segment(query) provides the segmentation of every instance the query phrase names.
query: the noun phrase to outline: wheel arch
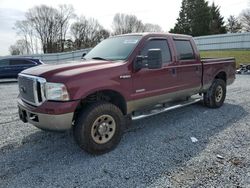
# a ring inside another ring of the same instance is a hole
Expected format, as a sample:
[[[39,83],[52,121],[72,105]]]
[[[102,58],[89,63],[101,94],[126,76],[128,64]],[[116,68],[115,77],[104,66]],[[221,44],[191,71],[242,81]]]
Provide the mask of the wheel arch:
[[[226,82],[224,83],[227,83],[227,75],[225,71],[221,71],[217,73],[215,77],[215,79],[221,79]]]
[[[123,115],[127,115],[127,105],[125,97],[119,92],[111,89],[105,89],[103,90],[95,91],[82,98],[79,103],[75,111],[74,116],[74,120],[79,110],[81,110],[85,106],[91,103],[93,103],[99,101],[106,101],[111,103],[115,105],[120,109],[123,114]]]

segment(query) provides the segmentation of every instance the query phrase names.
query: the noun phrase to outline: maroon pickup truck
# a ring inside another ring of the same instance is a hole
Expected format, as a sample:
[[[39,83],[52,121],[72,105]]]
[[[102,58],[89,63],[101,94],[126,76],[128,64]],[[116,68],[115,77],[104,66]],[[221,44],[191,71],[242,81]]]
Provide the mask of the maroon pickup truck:
[[[209,59],[200,59],[199,53],[192,37],[184,35],[152,33],[143,33],[141,34],[129,34],[112,37],[103,41],[95,47],[79,62],[56,65],[44,65],[26,70],[19,74],[18,82],[20,94],[18,98],[18,103],[20,119],[24,122],[28,122],[43,130],[61,130],[73,129],[75,139],[81,148],[92,154],[100,154],[111,150],[119,143],[124,129],[131,119],[138,119],[146,117],[203,100],[205,105],[211,108],[221,107],[226,97],[226,86],[232,83],[235,79],[235,58]]]

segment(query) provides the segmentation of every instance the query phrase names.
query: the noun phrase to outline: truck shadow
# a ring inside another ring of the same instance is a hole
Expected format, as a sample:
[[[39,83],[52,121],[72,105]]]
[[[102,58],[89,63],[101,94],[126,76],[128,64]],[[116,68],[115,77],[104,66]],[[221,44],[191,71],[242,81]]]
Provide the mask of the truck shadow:
[[[79,149],[75,143],[73,137],[72,132],[61,133],[45,132],[39,130],[23,139],[21,145],[17,147],[10,146],[1,150],[0,159],[0,179],[3,185],[11,180],[12,184],[7,184],[14,186],[13,179],[21,185],[27,185],[28,179],[37,185],[47,185],[72,187],[77,186],[90,186],[97,185],[102,181],[104,185],[123,186],[133,183],[134,186],[145,185],[152,181],[153,178],[159,176],[163,173],[167,173],[176,168],[197,155],[204,150],[215,134],[218,134],[225,129],[232,126],[241,118],[248,114],[241,106],[225,103],[225,105],[219,109],[209,109],[197,104],[179,109],[141,120],[135,121],[132,124],[126,131],[121,142],[115,150],[109,153],[99,156],[92,156]],[[189,137],[196,137],[199,142],[193,143]]]

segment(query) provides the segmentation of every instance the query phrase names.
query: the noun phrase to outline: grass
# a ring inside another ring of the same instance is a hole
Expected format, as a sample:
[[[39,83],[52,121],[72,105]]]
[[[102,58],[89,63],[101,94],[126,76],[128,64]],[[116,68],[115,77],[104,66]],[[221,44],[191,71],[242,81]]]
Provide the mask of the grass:
[[[201,51],[200,53],[202,58],[211,57],[235,57],[236,59],[237,68],[238,68],[240,64],[250,64],[250,50],[223,50],[219,51]]]

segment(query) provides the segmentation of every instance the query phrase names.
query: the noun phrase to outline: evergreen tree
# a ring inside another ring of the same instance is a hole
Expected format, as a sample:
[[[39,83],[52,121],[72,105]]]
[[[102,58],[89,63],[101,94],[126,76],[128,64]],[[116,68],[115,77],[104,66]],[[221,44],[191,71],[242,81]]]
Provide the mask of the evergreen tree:
[[[188,34],[194,36],[200,36],[204,35],[215,34],[226,33],[226,28],[224,24],[223,18],[220,13],[220,8],[213,3],[211,7],[209,6],[207,1],[205,0],[183,0],[182,3],[181,9],[176,23],[174,28],[169,31],[175,33]]]
[[[221,34],[226,33],[226,26],[225,28],[224,23],[223,19],[225,19],[221,16],[220,11],[220,7],[214,5],[216,4],[212,3],[212,5],[210,9],[211,18],[210,25],[210,34]]]
[[[188,19],[188,9],[187,11],[188,4],[188,0],[183,0],[182,2],[181,9],[179,13],[179,17],[177,19],[177,23],[176,23],[174,28],[169,31],[172,33],[189,34],[192,34],[191,31],[190,25],[190,21]]]
[[[209,26],[211,18],[210,15],[210,9],[206,0],[183,0],[181,8],[177,22],[174,28],[170,30],[170,32],[186,34],[197,36],[207,35],[210,33],[209,30]]]
[[[208,2],[204,0],[188,0],[190,1],[189,6],[189,11],[191,23],[191,27],[192,35],[194,36],[198,36],[207,35],[210,33],[209,30],[209,24],[211,19],[210,14],[210,7],[208,6]]]

